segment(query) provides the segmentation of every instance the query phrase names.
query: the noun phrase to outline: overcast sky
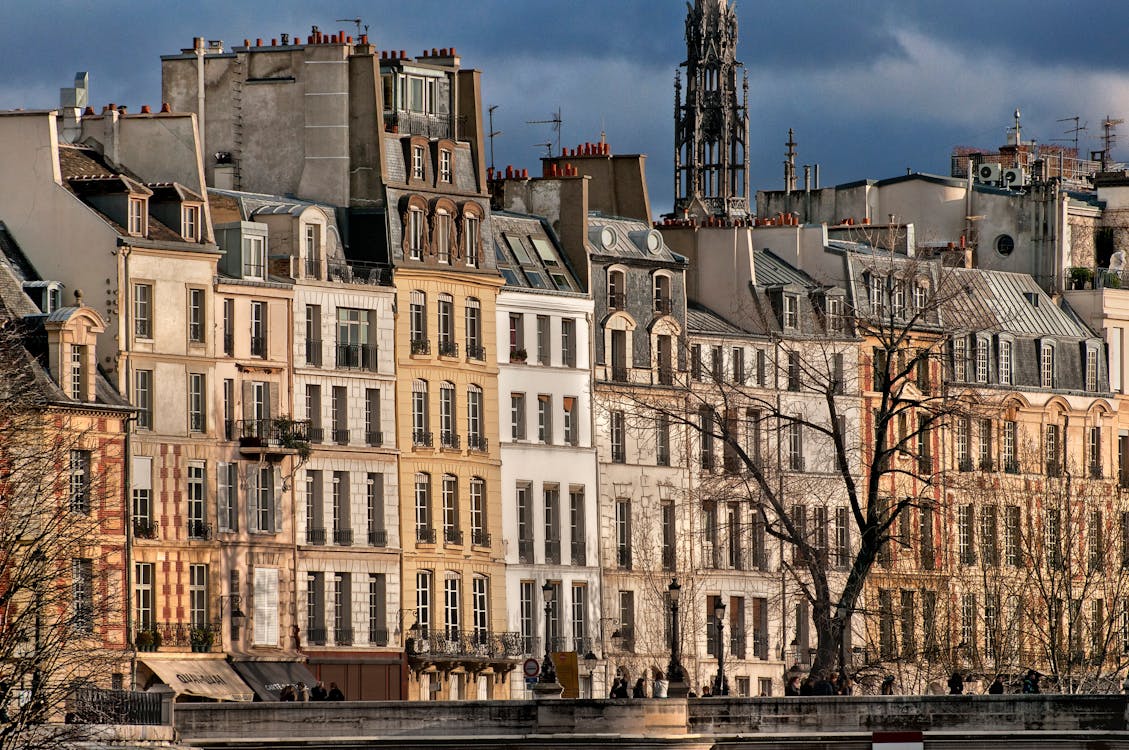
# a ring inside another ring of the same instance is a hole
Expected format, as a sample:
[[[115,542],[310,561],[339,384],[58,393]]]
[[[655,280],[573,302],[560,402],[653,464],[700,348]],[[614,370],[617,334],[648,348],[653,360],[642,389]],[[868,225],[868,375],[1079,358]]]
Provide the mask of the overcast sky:
[[[739,54],[750,78],[751,180],[753,189],[780,189],[787,128],[795,128],[800,164],[819,163],[822,184],[894,176],[912,170],[946,174],[950,149],[957,144],[993,149],[1004,143],[1016,107],[1022,110],[1023,138],[1046,143],[1065,137],[1073,122],[1056,122],[1077,115],[1089,129],[1081,134],[1080,151],[1100,149],[1100,121],[1106,116],[1129,118],[1129,55],[1125,54],[1129,3],[1034,0],[850,0],[791,0],[786,3],[736,0],[740,35]],[[653,212],[669,212],[672,199],[673,77],[686,52],[683,36],[686,5],[682,0],[331,0],[315,3],[292,0],[198,0],[189,4],[126,0],[11,0],[0,25],[0,109],[56,107],[59,87],[70,86],[76,70],[90,72],[92,104],[157,105],[160,97],[160,55],[179,52],[195,35],[239,45],[244,38],[308,34],[311,26],[355,34],[355,26],[335,19],[361,16],[376,47],[402,49],[415,56],[424,48],[456,46],[464,66],[483,70],[484,107],[497,104],[495,162],[538,170],[544,142],[557,140],[550,126],[525,123],[549,118],[560,107],[564,145],[598,140],[603,128],[615,153],[646,153]],[[1118,144],[1113,158],[1127,159],[1129,150]],[[1129,122],[1121,142],[1129,147]]]

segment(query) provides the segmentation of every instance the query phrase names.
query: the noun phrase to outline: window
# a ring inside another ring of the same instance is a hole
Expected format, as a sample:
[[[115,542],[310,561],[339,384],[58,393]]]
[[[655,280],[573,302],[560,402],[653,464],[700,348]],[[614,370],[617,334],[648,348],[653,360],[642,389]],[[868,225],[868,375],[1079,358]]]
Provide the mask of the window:
[[[251,331],[250,352],[252,357],[266,358],[267,354],[267,303],[260,301],[251,301]]]
[[[519,560],[523,563],[533,563],[533,524],[532,491],[531,486],[527,483],[519,483],[516,488]]]
[[[673,502],[669,500],[662,500],[660,505],[662,538],[662,569],[670,571],[675,570],[677,564],[676,557],[677,539],[676,534],[677,530],[674,511],[675,511]]]
[[[434,231],[437,261],[444,264],[450,264],[452,229],[452,218],[447,211],[440,209],[435,212],[434,219]]]
[[[1017,424],[1015,421],[1007,420],[1002,423],[1001,440],[1001,455],[1004,465],[1004,471],[1010,473],[1018,473],[1018,467],[1017,456],[1016,452]]]
[[[1005,507],[1004,520],[1004,544],[1005,562],[1011,567],[1019,567],[1022,561],[1021,550],[1020,507],[1010,505]]]
[[[631,532],[631,501],[626,498],[616,498],[615,505],[616,562],[619,568],[631,569],[632,565]]]
[[[411,171],[413,179],[420,180],[424,179],[424,147],[419,145],[413,145],[411,148]]]
[[[75,630],[80,633],[89,634],[93,632],[94,624],[94,595],[93,560],[88,558],[73,558],[72,563],[72,623]]]
[[[559,488],[555,485],[546,484],[544,488],[544,521],[545,543],[545,564],[560,564],[561,560],[560,542],[561,530],[560,505],[560,497]]]
[[[553,442],[552,419],[552,396],[543,394],[538,396],[538,439],[540,443],[550,444]]]
[[[911,590],[901,590],[900,595],[900,620],[901,630],[900,634],[901,642],[901,653],[903,657],[910,658],[914,656],[916,645],[915,631],[916,627],[915,608],[915,592]]]
[[[653,291],[654,313],[661,315],[669,315],[672,311],[671,288],[671,281],[670,277],[664,274],[656,274],[654,277],[654,287]]]
[[[572,587],[571,605],[571,625],[573,637],[572,648],[579,654],[586,653],[590,648],[587,642],[587,585],[583,583],[574,583]]]
[[[658,411],[655,416],[656,436],[655,442],[656,448],[656,465],[661,466],[670,466],[671,455],[670,450],[670,415],[663,411]]]
[[[975,342],[975,372],[976,382],[981,383],[987,383],[989,376],[989,343],[987,338],[977,338]]]
[[[249,531],[261,533],[277,533],[280,529],[279,525],[280,519],[276,513],[274,488],[275,488],[274,470],[269,466],[264,466],[257,469],[252,468],[248,493],[251,505],[249,509],[253,526]]]
[[[971,460],[969,454],[969,430],[970,432],[969,420],[966,418],[957,417],[953,423],[954,431],[955,456],[958,470],[963,471],[969,471],[972,469]]]
[[[147,225],[146,216],[146,200],[142,198],[136,198],[130,197],[128,200],[127,233],[133,236],[142,236],[146,234]]]
[[[206,413],[205,375],[201,373],[188,373],[188,431],[200,433],[205,431],[206,427],[205,421]]]
[[[350,546],[353,542],[353,536],[351,520],[350,483],[348,472],[334,471],[332,479],[333,540],[335,545],[344,546]]]
[[[384,489],[384,474],[369,472],[366,479],[366,521],[369,546],[387,546],[388,541],[384,515],[385,494]]]
[[[998,379],[1001,384],[1009,385],[1013,384],[1012,356],[1012,341],[1000,340],[998,350],[999,350],[998,365]]]
[[[238,531],[237,500],[238,482],[237,463],[222,462],[217,464],[217,526],[219,531],[230,532]]]
[[[950,348],[951,352],[953,379],[957,382],[965,382],[967,378],[966,368],[967,364],[967,343],[965,339],[961,338],[954,338],[951,342]]]
[[[801,366],[799,353],[794,351],[787,351],[787,389],[790,391],[799,391],[801,388]]]
[[[1096,348],[1090,347],[1086,347],[1085,384],[1086,391],[1095,392],[1098,390],[1098,352]]]
[[[368,614],[369,632],[368,641],[370,645],[383,646],[388,645],[387,612],[387,587],[385,574],[368,574]]]
[[[154,538],[156,530],[153,521],[152,486],[152,458],[146,457],[134,457],[133,462],[132,491],[132,504],[134,531],[135,536],[141,538]]]
[[[485,451],[486,443],[483,430],[483,391],[478,385],[472,384],[467,388],[467,446],[469,450]]]
[[[471,215],[466,215],[464,219],[464,230],[463,234],[464,242],[464,251],[466,259],[466,265],[469,267],[477,267],[479,264],[481,239],[480,238],[480,221],[479,217]]]
[[[663,385],[673,385],[674,379],[673,345],[671,336],[663,334],[655,337],[655,357],[658,370],[658,384]]]
[[[1044,342],[1041,346],[1040,353],[1040,385],[1044,388],[1051,388],[1055,387],[1055,350],[1052,344]]]
[[[189,623],[192,628],[205,628],[209,626],[207,601],[208,603],[208,567],[204,564],[189,564],[189,585],[188,590],[189,608]]]
[[[91,509],[91,452],[83,450],[70,450],[69,508],[72,512],[89,513]]]
[[[569,493],[569,512],[571,547],[571,561],[573,565],[582,566],[587,565],[586,544],[586,514],[585,495],[583,487],[571,487]]]
[[[713,346],[711,349],[711,361],[710,374],[714,383],[722,383],[724,375],[724,366],[723,349],[719,346]]]
[[[154,579],[154,565],[150,563],[136,563],[134,567],[134,606],[135,618],[134,625],[138,632],[149,631],[153,630],[155,626]]]
[[[320,278],[320,254],[320,236],[321,226],[314,224],[306,224],[304,228],[304,249],[306,269],[306,275],[312,278]]]
[[[614,463],[626,463],[626,447],[625,416],[623,411],[613,411],[610,415],[610,434],[612,461]]]
[[[435,543],[435,537],[431,519],[431,497],[430,474],[420,472],[415,474],[415,515],[416,537],[417,543]]]
[[[1100,478],[1103,474],[1103,470],[1101,450],[1101,426],[1092,426],[1087,428],[1087,449],[1086,451],[1089,463],[1089,475],[1093,478]]]
[[[691,377],[697,381],[704,381],[704,375],[702,361],[702,346],[699,344],[692,344],[691,349],[690,363],[691,371]]]
[[[1094,510],[1089,513],[1087,533],[1088,551],[1088,566],[1091,571],[1100,571],[1104,563],[1104,536],[1103,514],[1101,510]]]
[[[798,421],[794,421],[787,426],[788,446],[788,458],[790,471],[805,471],[805,461],[803,449],[803,425]],[[799,419],[798,415],[795,419]]]
[[[137,423],[139,429],[149,430],[153,429],[153,370],[136,370],[134,374],[135,387],[134,394],[134,402],[138,410]]]
[[[903,319],[905,315],[906,305],[906,294],[905,283],[903,279],[894,279],[892,283],[892,288],[891,311],[894,317],[899,319]]]
[[[1046,467],[1046,471],[1049,476],[1057,476],[1061,473],[1062,467],[1060,462],[1060,458],[1062,454],[1060,443],[1060,426],[1057,424],[1046,424],[1044,427],[1044,447]]]
[[[873,315],[877,316],[881,316],[885,314],[886,299],[885,278],[880,275],[869,273],[869,299],[871,306]]]
[[[468,359],[479,360],[485,360],[485,351],[482,341],[480,301],[475,298],[467,298],[465,307],[466,349],[466,355]]]
[[[833,565],[837,568],[847,568],[850,564],[850,531],[851,517],[849,508],[841,507],[835,509],[834,544]]]
[[[306,511],[306,543],[311,544],[322,545],[326,543],[324,519],[323,490],[324,486],[322,470],[306,469],[305,489]]]
[[[731,377],[733,382],[737,384],[743,384],[745,381],[745,363],[744,356],[745,352],[743,348],[736,347],[731,350]]]
[[[526,354],[524,342],[524,315],[517,313],[510,313],[508,317],[509,325],[509,337],[510,359],[524,361]]]
[[[424,637],[429,636],[432,626],[431,610],[432,602],[432,572],[428,570],[419,570],[416,575],[416,622],[419,626]]]
[[[205,522],[205,467],[201,462],[189,463],[187,470],[187,505],[188,537],[196,539],[208,539],[208,529]]]
[[[458,356],[458,351],[457,343],[455,342],[453,300],[452,296],[444,293],[439,295],[437,303],[438,327],[438,353],[443,356]]]
[[[538,362],[543,365],[547,366],[551,364],[550,328],[550,319],[548,316],[538,315],[536,319],[537,350]]]
[[[84,400],[84,390],[83,386],[84,378],[84,365],[87,351],[85,346],[82,345],[72,344],[70,348],[70,379],[69,388],[70,396],[77,400]]]
[[[842,333],[844,330],[844,303],[841,297],[835,296],[827,298],[827,306],[826,311],[827,321],[826,326],[829,333]]]
[[[579,441],[579,422],[577,412],[577,397],[565,396],[562,400],[563,413],[562,413],[564,437],[565,443],[574,446],[578,445]]]
[[[350,441],[350,433],[348,425],[348,391],[346,386],[333,386],[331,393],[331,407],[333,442],[342,445],[347,445]]]
[[[461,580],[458,574],[453,572],[449,572],[445,575],[444,584],[444,606],[447,637],[453,639],[459,637],[461,622],[460,616],[461,604],[460,588]]]
[[[880,657],[884,660],[892,660],[895,656],[895,627],[892,594],[890,589],[879,589],[878,596],[879,636],[879,645]]]
[[[452,174],[451,170],[452,152],[447,149],[439,149],[439,177],[441,182],[450,183]]]
[[[980,509],[980,536],[981,558],[984,565],[993,567],[998,565],[997,530],[997,510],[995,506],[987,505]]]
[[[489,547],[491,542],[490,536],[487,531],[486,512],[486,482],[480,477],[473,477],[470,482],[469,487],[471,534],[471,543],[476,546]]]
[[[412,391],[412,409],[413,445],[430,447],[432,442],[432,436],[429,430],[428,399],[428,382],[423,380],[414,380]]]
[[[974,506],[970,505],[959,506],[957,519],[958,531],[958,547],[960,563],[964,565],[973,565],[976,559],[974,544]]]
[[[338,367],[356,369],[376,370],[375,349],[368,344],[369,336],[369,311],[361,309],[337,308],[337,350],[336,363]]]
[[[139,284],[133,286],[134,333],[137,338],[151,339],[153,335],[153,286],[149,284]]]
[[[575,320],[570,318],[564,318],[561,322],[561,355],[562,365],[566,367],[576,367],[576,327]]]
[[[513,393],[511,396],[511,438],[514,440],[525,440],[526,434],[525,393]]]
[[[489,630],[489,582],[486,576],[475,574],[472,579],[472,622],[475,636],[477,641],[482,642]]]
[[[445,382],[440,385],[440,446],[448,448],[456,448],[460,445],[455,427],[455,388],[453,383]]]
[[[623,650],[630,652],[634,651],[635,646],[634,591],[619,591],[619,617],[621,625],[621,632],[623,636]]]
[[[523,653],[529,654],[533,652],[534,602],[534,581],[520,581],[519,608],[519,619]]]
[[[253,586],[253,644],[263,646],[277,646],[279,641],[279,570],[275,568],[267,568],[255,567],[254,571]]]
[[[796,329],[798,326],[798,296],[791,294],[783,294],[783,303],[782,324],[785,329]]]
[[[266,263],[265,238],[261,236],[245,236],[242,241],[243,259],[243,278],[265,280]]]
[[[626,288],[624,272],[619,270],[612,270],[608,272],[608,308],[614,310],[625,309],[625,296]]]
[[[454,475],[447,474],[442,477],[442,500],[443,522],[444,542],[450,544],[463,544],[463,536],[459,522],[458,481]]]
[[[234,352],[234,300],[226,297],[223,301],[223,353],[227,356],[233,356]]]
[[[379,388],[365,388],[365,427],[366,443],[371,446],[377,446],[382,445],[383,441],[381,410],[381,392]]]
[[[409,243],[408,248],[410,260],[422,260],[426,242],[426,218],[423,210],[414,206],[407,211],[408,221],[408,233]]]
[[[411,354],[429,354],[429,345],[427,333],[427,322],[426,299],[424,292],[416,290],[410,293],[409,318],[411,349]]]
[[[187,308],[188,316],[188,341],[194,343],[203,343],[205,339],[205,327],[204,323],[205,317],[204,309],[205,299],[205,290],[197,288],[189,288]]]

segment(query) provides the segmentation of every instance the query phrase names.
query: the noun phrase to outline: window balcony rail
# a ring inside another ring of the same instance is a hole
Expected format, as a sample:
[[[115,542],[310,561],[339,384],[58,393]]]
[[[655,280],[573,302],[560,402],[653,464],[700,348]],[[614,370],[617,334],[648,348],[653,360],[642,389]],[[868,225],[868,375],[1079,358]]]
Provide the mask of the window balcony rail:
[[[509,361],[512,363],[525,363],[528,358],[528,352],[523,348],[511,347],[509,354]]]
[[[614,310],[621,310],[625,309],[626,299],[625,293],[608,293],[608,308]]]
[[[632,653],[635,651],[635,635],[633,625],[629,624],[622,624],[619,628],[620,634],[622,639],[619,646],[620,651]]]
[[[350,431],[347,429],[338,429],[336,428],[332,430],[333,436],[333,442],[339,445],[347,445],[350,441]]]
[[[308,428],[309,441],[313,443],[322,443],[325,439],[325,431],[323,427],[319,426],[315,427],[312,426]]]
[[[369,546],[378,547],[386,547],[388,544],[388,534],[386,529],[375,529],[369,531],[367,535]]]
[[[401,134],[420,135],[430,138],[452,138],[452,120],[457,119],[462,122],[464,118],[457,118],[420,113],[415,113],[404,110],[396,110],[384,112],[384,123],[386,132],[397,132]]]
[[[729,637],[729,654],[736,658],[743,659],[746,657],[746,635],[742,632],[730,632]]]
[[[368,641],[369,645],[382,646],[387,646],[389,643],[389,631],[385,628],[369,628]]]
[[[518,549],[519,561],[524,564],[532,564],[534,560],[533,549],[533,541],[529,539],[520,539],[518,542]]]
[[[412,339],[410,343],[410,353],[414,355],[429,355],[431,350],[429,339]]]
[[[366,431],[366,443],[370,446],[382,446],[384,441],[382,431]]]
[[[161,695],[157,693],[121,690],[109,690],[97,688],[80,688],[73,691],[67,701],[67,713],[71,722],[77,724],[135,725],[162,725],[161,706]]]
[[[335,529],[333,533],[334,544],[338,546],[352,546],[354,537],[353,530],[351,529]]]
[[[750,639],[752,648],[752,657],[761,660],[768,660],[769,656],[769,640],[767,634],[754,631]]]
[[[445,544],[460,545],[464,544],[464,535],[462,530],[454,527],[449,527],[444,529],[444,540]]]
[[[933,460],[931,455],[922,455],[917,457],[917,471],[921,474],[933,474]]]
[[[324,646],[327,642],[327,630],[323,627],[316,627],[312,628],[307,628],[306,632],[307,636],[306,640],[308,645]]]
[[[233,356],[234,350],[234,335],[230,333],[225,333],[223,336],[223,353],[227,356]]]
[[[669,448],[661,447],[656,451],[656,464],[659,466],[670,466],[670,455]]]
[[[672,299],[668,297],[656,297],[654,300],[654,312],[659,315],[668,315],[672,314],[673,306]]]
[[[467,343],[466,348],[466,356],[468,360],[484,361],[486,357],[486,349],[483,345]]]
[[[1017,460],[1013,458],[1009,459],[1005,459],[1003,463],[1004,472],[1010,474],[1020,474],[1020,468]]]
[[[354,628],[335,628],[334,633],[334,638],[336,645],[353,645],[354,637]]]
[[[468,450],[479,452],[487,452],[488,448],[488,439],[484,436],[480,434],[471,433],[467,435],[467,446]]]
[[[299,448],[305,443],[309,442],[310,428],[309,421],[282,419],[256,419],[254,420],[237,420],[237,426],[241,447],[272,447]]]
[[[712,452],[703,452],[700,456],[700,466],[703,471],[713,471],[715,464],[715,458]]]
[[[315,256],[305,257],[304,269],[305,267],[305,278],[320,279],[321,268],[320,257]]]
[[[612,382],[628,383],[628,368],[624,365],[612,365],[610,378]]]
[[[133,522],[133,529],[134,537],[138,539],[153,539],[157,538],[159,523],[153,520],[144,518],[136,518]]]
[[[459,347],[456,342],[447,340],[447,341],[440,339],[438,346],[438,354],[441,356],[458,357],[459,351]]]
[[[560,564],[561,554],[559,540],[545,540],[545,564]]]
[[[456,433],[452,431],[443,431],[441,434],[440,441],[441,447],[456,449],[460,448],[460,436]]]
[[[421,543],[434,544],[436,541],[436,530],[432,527],[416,527],[416,539],[417,543]]]
[[[326,529],[322,528],[311,527],[306,529],[306,543],[312,545],[326,545],[327,534]]]
[[[967,458],[960,458],[958,461],[958,470],[962,472],[969,472],[973,470],[973,464],[971,459]]]
[[[1046,461],[1046,476],[1057,477],[1062,474],[1062,468],[1058,461]]]
[[[657,379],[659,385],[670,386],[674,385],[674,371],[672,367],[668,366],[661,366],[658,368]]]
[[[632,567],[632,557],[630,548],[624,545],[617,546],[616,561],[619,568],[630,570]]]
[[[226,441],[234,440],[235,436],[235,431],[236,425],[234,420],[224,420],[223,434]]]
[[[583,636],[570,638],[567,644],[569,649],[576,652],[582,660],[584,655],[590,652],[594,652],[596,645],[593,638]]]
[[[349,344],[337,343],[336,348],[336,367],[344,369],[359,369],[374,372],[378,370],[378,346],[366,344]]]
[[[350,260],[345,262],[338,260],[329,260],[326,265],[327,271],[327,276],[329,280],[358,285],[381,286],[391,285],[393,272],[389,266],[368,262]]]
[[[305,350],[306,364],[312,366],[321,367],[323,362],[322,353],[322,341],[313,339],[307,339],[305,345]]]
[[[267,353],[266,337],[252,337],[250,341],[250,353],[252,357],[265,358]]]
[[[134,628],[133,642],[140,651],[174,650],[189,650],[203,652],[220,650],[218,625],[214,624],[183,622],[156,622]]]
[[[671,571],[675,570],[675,550],[672,546],[664,545],[662,552],[662,562],[663,570],[667,571]]]
[[[433,433],[427,431],[417,430],[413,430],[413,445],[416,446],[432,447],[433,443]]]
[[[573,565],[579,566],[583,566],[587,565],[587,547],[585,541],[571,541],[571,561]]]
[[[798,456],[792,455],[789,460],[789,470],[797,472],[804,472],[806,469],[806,460],[804,456]]]
[[[612,463],[626,463],[626,456],[625,445],[612,445]]]
[[[491,534],[481,529],[475,529],[471,531],[471,540],[473,546],[482,547],[491,547]]]
[[[1097,463],[1089,465],[1089,476],[1095,479],[1099,479],[1103,478],[1103,468],[1101,464],[1095,464]]]
[[[457,659],[470,657],[498,659],[502,658],[515,660],[529,653],[524,647],[527,639],[523,639],[518,632],[506,632],[416,629],[410,629],[406,649],[409,657],[421,657],[433,660],[446,658]]]
[[[212,525],[201,520],[189,520],[187,523],[187,534],[189,539],[198,540],[209,540],[212,536]]]

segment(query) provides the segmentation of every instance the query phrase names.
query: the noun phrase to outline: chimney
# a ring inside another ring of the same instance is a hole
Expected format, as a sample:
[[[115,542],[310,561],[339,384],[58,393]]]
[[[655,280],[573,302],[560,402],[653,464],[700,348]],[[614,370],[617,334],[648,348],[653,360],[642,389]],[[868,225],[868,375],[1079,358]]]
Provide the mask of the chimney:
[[[804,165],[804,192],[810,192],[811,188],[811,165]]]

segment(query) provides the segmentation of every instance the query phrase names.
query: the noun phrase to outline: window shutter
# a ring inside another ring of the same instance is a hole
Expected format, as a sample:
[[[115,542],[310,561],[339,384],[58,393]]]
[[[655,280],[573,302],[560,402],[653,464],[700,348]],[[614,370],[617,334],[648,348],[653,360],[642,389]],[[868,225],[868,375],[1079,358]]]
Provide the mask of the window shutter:
[[[275,534],[282,532],[282,489],[281,470],[277,467],[272,468],[272,485],[271,489],[272,499],[272,511],[274,530]]]
[[[253,629],[255,645],[263,645],[274,646],[278,645],[279,571],[272,568],[254,568],[253,605]]]
[[[216,516],[217,520],[217,526],[220,531],[231,531],[227,510],[231,491],[229,469],[232,464],[220,462],[217,466]]]
[[[152,487],[152,457],[145,457],[137,456],[132,458],[132,485],[133,489],[139,489],[150,490]]]
[[[250,420],[254,418],[253,411],[253,386],[251,381],[244,381],[242,384],[242,414],[244,420]]]
[[[278,418],[278,410],[280,405],[279,390],[279,383],[275,382],[269,382],[268,387],[268,402],[266,412],[272,420]]]
[[[248,464],[247,468],[246,497],[247,501],[248,531],[253,532],[259,531],[258,524],[257,508],[258,502],[258,485],[259,473],[256,465],[252,464]]]

